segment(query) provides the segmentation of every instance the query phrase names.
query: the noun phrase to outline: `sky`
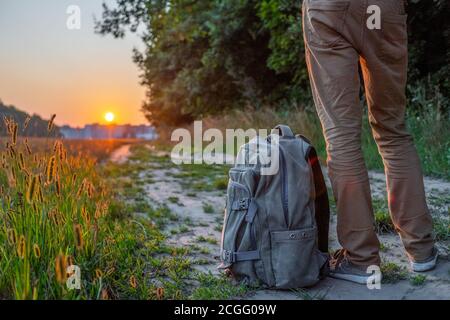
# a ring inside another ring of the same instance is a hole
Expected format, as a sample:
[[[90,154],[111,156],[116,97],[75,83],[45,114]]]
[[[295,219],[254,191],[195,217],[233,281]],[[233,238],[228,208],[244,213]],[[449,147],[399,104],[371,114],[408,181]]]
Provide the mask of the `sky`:
[[[56,123],[60,125],[67,124],[74,126],[81,126],[92,123],[104,123],[104,114],[109,111],[115,114],[117,123],[143,124],[147,122],[140,109],[145,96],[145,89],[139,83],[139,70],[132,60],[132,48],[142,49],[143,45],[137,34],[130,34],[124,39],[115,39],[109,35],[104,37],[94,33],[94,15],[100,20],[102,11],[102,0],[0,0],[0,98],[4,104],[16,106],[18,109],[47,118],[57,113]],[[66,21],[73,22],[73,15],[66,12],[71,4],[80,8],[80,29],[69,29]],[[106,0],[106,3],[114,5],[115,0]]]

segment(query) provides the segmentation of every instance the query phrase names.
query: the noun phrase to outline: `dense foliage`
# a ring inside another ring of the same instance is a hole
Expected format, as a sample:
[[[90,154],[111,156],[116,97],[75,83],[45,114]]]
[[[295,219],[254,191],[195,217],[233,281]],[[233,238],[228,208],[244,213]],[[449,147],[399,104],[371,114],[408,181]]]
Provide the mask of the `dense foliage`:
[[[144,29],[143,39],[146,44],[146,52],[135,52],[134,56],[142,71],[142,82],[149,90],[143,109],[148,118],[155,123],[178,124],[198,117],[220,113],[225,110],[250,106],[257,108],[264,106],[285,110],[309,104],[309,88],[304,55],[301,18],[301,0],[135,0],[131,1],[117,0],[117,5],[112,8],[105,5],[102,20],[97,22],[97,31],[102,34],[111,34],[117,37],[123,37],[129,28],[132,32]],[[448,79],[450,56],[449,50],[450,31],[448,18],[449,2],[444,0],[412,0],[409,4],[410,80],[409,95],[414,109],[426,108],[422,101],[428,101],[447,112],[450,87]]]

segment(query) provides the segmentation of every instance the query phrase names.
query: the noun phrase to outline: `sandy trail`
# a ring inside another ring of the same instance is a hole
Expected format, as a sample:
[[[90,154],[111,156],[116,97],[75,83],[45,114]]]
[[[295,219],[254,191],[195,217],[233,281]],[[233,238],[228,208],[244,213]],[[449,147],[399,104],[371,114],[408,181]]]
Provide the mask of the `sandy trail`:
[[[113,151],[110,157],[110,161],[115,162],[113,163],[121,164],[125,163],[128,159],[129,154],[130,156],[130,151],[131,145],[124,145]]]
[[[145,185],[146,195],[152,203],[167,205],[180,219],[169,224],[167,232],[169,243],[180,246],[199,246],[204,249],[199,253],[195,253],[195,259],[201,259],[205,262],[196,266],[197,270],[218,274],[216,267],[219,262],[218,256],[225,201],[225,191],[193,191],[176,175],[181,172],[179,167],[161,168],[140,172],[142,177],[151,174],[153,182]],[[413,285],[410,280],[401,280],[393,284],[382,284],[380,290],[370,290],[365,286],[357,285],[344,281],[327,278],[311,289],[294,291],[283,291],[261,290],[250,293],[245,299],[390,299],[450,299],[450,277],[449,242],[439,243],[441,257],[438,266],[434,271],[427,273],[425,282],[420,285]],[[430,208],[434,215],[445,215],[448,219],[450,200],[450,182],[425,178],[427,196],[431,199],[440,198],[439,202],[430,202]],[[389,233],[379,236],[384,248],[381,253],[383,262],[392,262],[407,269],[408,262],[399,238],[396,234]],[[374,197],[384,197],[386,193],[383,173],[370,172],[372,190]],[[333,250],[339,248],[336,235],[336,216],[333,212],[330,229],[330,245]],[[128,149],[123,148],[114,158],[116,162],[125,161]],[[408,277],[416,275],[408,271]]]

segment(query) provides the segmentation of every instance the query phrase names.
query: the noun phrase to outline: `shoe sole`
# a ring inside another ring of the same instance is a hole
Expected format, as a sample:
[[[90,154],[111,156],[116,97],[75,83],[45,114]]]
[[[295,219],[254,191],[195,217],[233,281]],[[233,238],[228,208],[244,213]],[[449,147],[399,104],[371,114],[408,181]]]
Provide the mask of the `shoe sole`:
[[[411,267],[414,272],[425,272],[433,270],[436,266],[438,258],[438,254],[436,254],[436,255],[432,261],[424,263],[417,263],[413,262],[411,263]]]
[[[367,280],[368,282],[369,278],[368,276],[361,276],[349,274],[337,273],[332,273],[332,272],[328,275],[331,277],[337,279],[344,280],[356,283],[358,284],[367,285]]]

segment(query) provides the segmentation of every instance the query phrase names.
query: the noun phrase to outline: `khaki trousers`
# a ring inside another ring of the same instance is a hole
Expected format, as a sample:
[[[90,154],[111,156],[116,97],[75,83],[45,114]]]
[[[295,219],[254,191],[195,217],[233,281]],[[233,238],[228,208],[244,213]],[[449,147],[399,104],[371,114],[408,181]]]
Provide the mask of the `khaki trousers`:
[[[426,204],[423,180],[419,159],[411,136],[405,128],[405,91],[408,63],[406,16],[403,0],[303,0],[303,20],[306,56],[314,100],[327,143],[329,175],[337,205],[337,226],[338,240],[345,250],[349,260],[356,265],[365,266],[380,263],[378,238],[374,229],[374,219],[368,175],[361,148],[361,133],[363,106],[359,98],[360,83],[359,66],[362,70],[370,123],[375,140],[384,163],[387,182],[389,207],[392,220],[411,259],[418,261],[426,259],[431,255],[434,243],[432,232],[432,221]],[[372,14],[367,12],[370,5],[378,5],[381,20],[380,29],[367,28],[367,21]]]

